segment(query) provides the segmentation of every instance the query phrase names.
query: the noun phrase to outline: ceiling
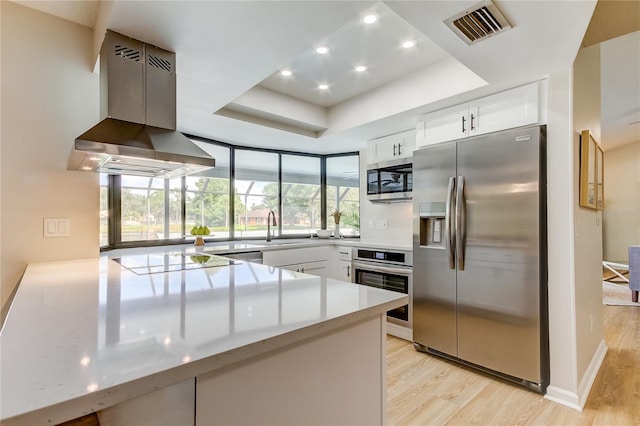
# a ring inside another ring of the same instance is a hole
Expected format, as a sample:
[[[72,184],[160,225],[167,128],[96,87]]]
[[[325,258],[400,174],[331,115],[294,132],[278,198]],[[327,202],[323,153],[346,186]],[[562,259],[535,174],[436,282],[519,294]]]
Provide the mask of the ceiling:
[[[443,21],[475,5],[477,1],[188,1],[16,1],[23,4],[94,29],[95,56],[107,28],[175,52],[177,56],[178,128],[184,132],[234,144],[320,153],[347,152],[365,147],[366,140],[414,128],[420,114],[543,78],[572,65],[596,5],[595,0],[575,1],[546,1],[496,0],[496,4],[513,28],[472,46],[463,42],[444,25]],[[378,22],[364,25],[361,17],[371,12],[378,14]],[[411,49],[399,48],[400,42],[407,38],[416,39],[417,45]],[[319,45],[328,45],[330,53],[320,56],[314,51]],[[357,64],[366,64],[369,69],[359,74],[352,70]],[[284,68],[291,69],[292,75],[285,79],[278,72]],[[316,87],[320,83],[328,83],[329,89],[322,91]],[[603,119],[614,121],[619,118],[603,114]],[[603,81],[603,104],[608,86]],[[604,147],[607,126],[603,122]]]

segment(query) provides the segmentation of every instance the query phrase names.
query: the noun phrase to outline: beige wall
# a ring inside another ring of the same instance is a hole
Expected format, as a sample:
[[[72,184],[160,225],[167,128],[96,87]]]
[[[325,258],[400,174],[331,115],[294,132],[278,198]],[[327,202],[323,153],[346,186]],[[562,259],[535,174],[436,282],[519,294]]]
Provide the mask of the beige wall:
[[[575,408],[583,407],[604,354],[601,273],[602,245],[602,213],[581,208],[578,203],[579,165],[579,135],[582,130],[589,128],[598,140],[600,133],[600,57],[599,45],[579,51],[572,69],[564,70],[550,76],[548,86],[548,136],[547,140],[548,214],[548,278],[550,366],[551,378],[547,397]]]
[[[577,369],[579,392],[586,386],[583,382],[589,374],[588,369],[603,339],[602,268],[602,212],[584,208],[577,207],[574,214],[575,278]],[[580,133],[584,130],[590,130],[596,140],[601,140],[600,112],[601,108],[600,77],[600,44],[579,50],[574,65],[573,122],[574,148],[573,165],[574,187],[573,200],[574,206],[579,206],[579,192],[578,188],[580,155]]]
[[[35,262],[97,257],[99,253],[99,224],[98,220],[99,198],[98,175],[67,171],[66,164],[73,139],[99,120],[98,94],[99,86],[98,76],[91,72],[93,34],[90,29],[3,0],[0,4],[1,27],[1,123],[0,214],[1,274],[0,301],[6,314],[7,302],[28,263]],[[44,217],[66,217],[71,219],[71,236],[67,238],[43,238],[43,221]]]
[[[604,174],[605,180],[605,208],[603,220],[604,224],[604,260],[628,263],[628,246],[640,244],[640,139],[639,141],[605,152]]]

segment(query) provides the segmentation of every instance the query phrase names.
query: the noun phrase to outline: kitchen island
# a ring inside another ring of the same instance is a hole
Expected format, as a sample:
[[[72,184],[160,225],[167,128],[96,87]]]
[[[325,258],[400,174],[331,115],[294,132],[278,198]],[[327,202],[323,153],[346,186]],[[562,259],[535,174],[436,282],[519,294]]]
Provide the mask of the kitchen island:
[[[149,268],[159,266],[141,261],[107,258],[28,265],[0,336],[1,389],[0,418],[3,425],[55,424],[97,412],[101,425],[143,424],[382,424],[385,418],[385,311],[407,304],[406,295],[247,262],[228,263],[226,258],[181,251],[155,253],[164,259],[165,271]]]

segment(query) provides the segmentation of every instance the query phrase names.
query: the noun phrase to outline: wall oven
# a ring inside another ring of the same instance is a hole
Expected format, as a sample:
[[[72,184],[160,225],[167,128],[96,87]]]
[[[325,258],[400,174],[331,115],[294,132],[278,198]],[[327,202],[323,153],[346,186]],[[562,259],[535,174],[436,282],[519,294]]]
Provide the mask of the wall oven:
[[[412,324],[412,295],[413,291],[412,272],[412,251],[387,251],[368,249],[355,249],[352,263],[353,269],[353,282],[360,284],[402,293],[409,295],[409,304],[387,312],[388,322],[410,329]]]

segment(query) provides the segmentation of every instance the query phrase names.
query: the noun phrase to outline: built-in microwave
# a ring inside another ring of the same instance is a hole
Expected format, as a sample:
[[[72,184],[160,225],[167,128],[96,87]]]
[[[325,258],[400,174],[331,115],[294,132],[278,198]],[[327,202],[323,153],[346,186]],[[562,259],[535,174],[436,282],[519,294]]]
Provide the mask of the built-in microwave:
[[[400,159],[387,162],[374,164],[369,165],[367,169],[367,196],[369,201],[374,202],[398,202],[412,200],[412,164],[410,159]]]

